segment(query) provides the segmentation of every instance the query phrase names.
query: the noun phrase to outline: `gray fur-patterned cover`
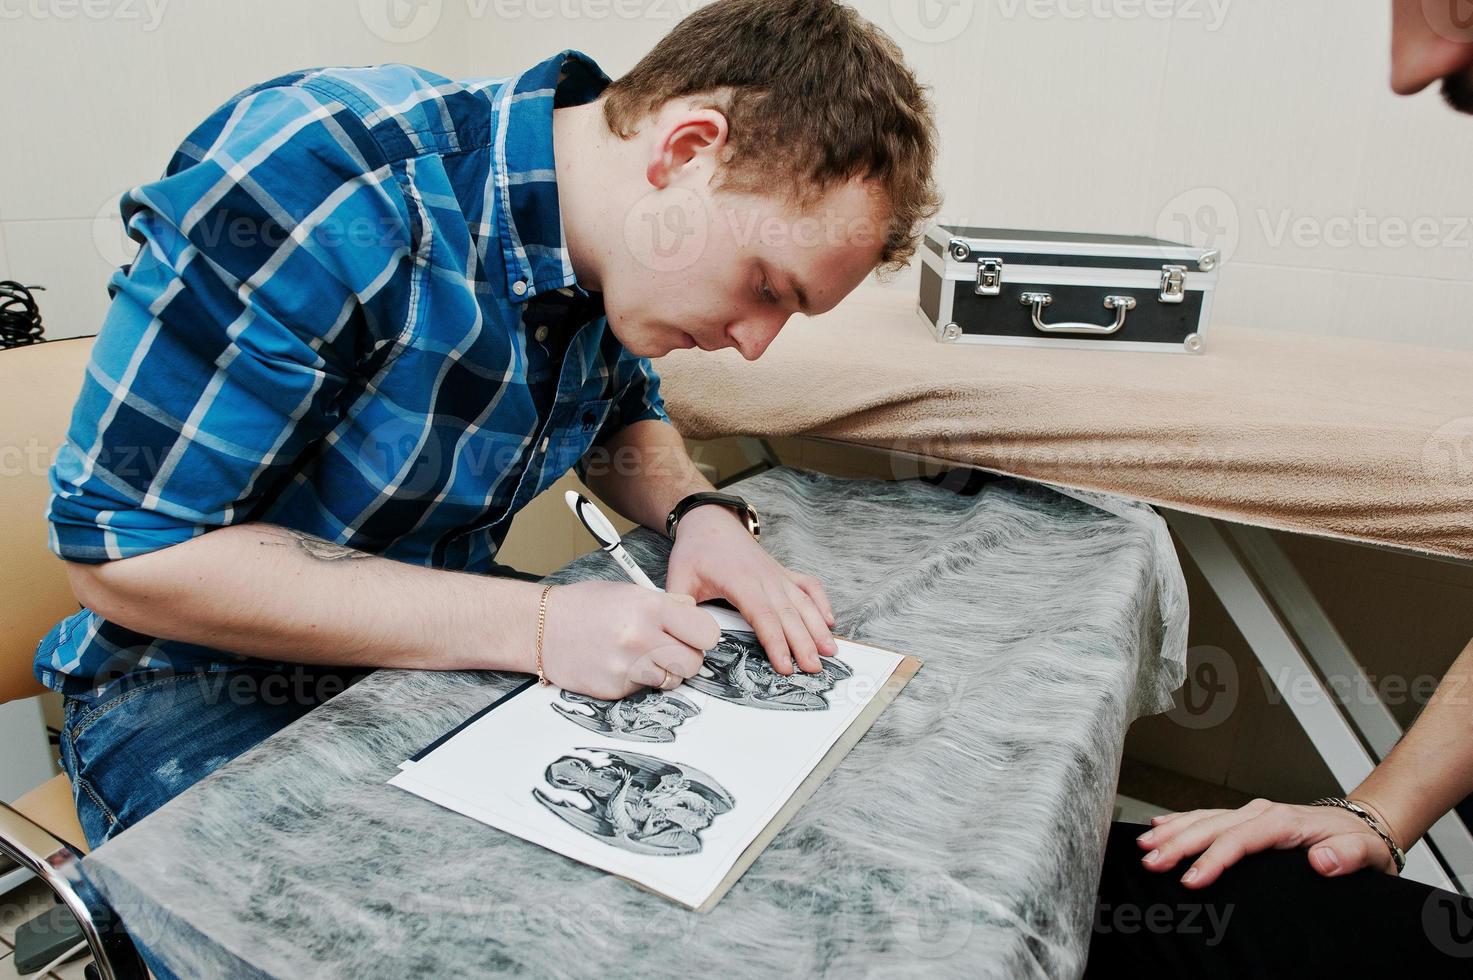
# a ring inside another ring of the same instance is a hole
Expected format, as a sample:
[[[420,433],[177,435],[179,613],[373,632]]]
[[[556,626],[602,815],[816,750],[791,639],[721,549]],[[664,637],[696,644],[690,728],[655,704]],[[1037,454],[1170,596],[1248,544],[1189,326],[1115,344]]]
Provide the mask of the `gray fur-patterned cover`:
[[[700,917],[615,878],[384,785],[398,763],[524,678],[500,674],[380,672],[208,778],[86,859],[85,866],[136,934],[182,976],[373,977],[519,975],[600,978],[851,976],[1070,977],[1083,970],[1099,864],[1125,728],[1139,714],[1164,710],[1182,677],[1186,629],[1186,589],[1163,521],[1146,507],[1008,480],[993,481],[971,498],[916,482],[847,481],[779,468],[741,484],[765,518],[764,542],[781,560],[825,579],[845,636],[920,656],[925,667],[716,909]],[[598,552],[570,564],[556,579],[620,578],[614,563]],[[629,549],[648,569],[663,569],[668,544],[647,531],[632,536]]]

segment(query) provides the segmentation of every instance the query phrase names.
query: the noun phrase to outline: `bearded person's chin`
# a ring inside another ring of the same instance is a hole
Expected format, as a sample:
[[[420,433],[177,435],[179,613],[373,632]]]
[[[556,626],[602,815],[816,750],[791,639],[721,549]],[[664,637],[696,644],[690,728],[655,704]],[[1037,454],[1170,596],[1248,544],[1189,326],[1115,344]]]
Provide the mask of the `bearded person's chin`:
[[[1466,70],[1448,76],[1442,81],[1441,93],[1447,104],[1456,111],[1460,113],[1473,115],[1473,72]]]

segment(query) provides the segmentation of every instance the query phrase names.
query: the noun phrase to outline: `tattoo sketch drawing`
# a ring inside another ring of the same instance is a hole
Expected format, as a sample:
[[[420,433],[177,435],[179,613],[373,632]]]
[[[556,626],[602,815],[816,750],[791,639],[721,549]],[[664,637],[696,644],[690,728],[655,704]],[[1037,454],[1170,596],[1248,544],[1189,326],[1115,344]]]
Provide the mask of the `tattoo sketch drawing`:
[[[675,729],[700,712],[700,708],[688,699],[676,693],[650,689],[616,701],[603,700],[563,690],[559,697],[573,707],[557,703],[551,705],[558,713],[584,728],[621,740],[664,743],[675,741]]]
[[[806,711],[827,710],[830,706],[827,694],[841,681],[854,675],[851,667],[834,657],[821,657],[821,671],[812,675],[799,671],[791,675],[782,675],[773,669],[754,633],[744,631],[724,630],[716,647],[707,653],[700,671],[684,682],[694,689],[734,703],[772,710]]]
[[[698,853],[702,847],[700,832],[708,828],[716,817],[734,808],[735,799],[714,779],[689,766],[632,752],[578,747],[579,755],[564,755],[548,766],[544,776],[550,788],[574,795],[571,800],[557,798],[541,787],[532,789],[534,799],[571,826],[610,845],[638,854],[670,856]]]

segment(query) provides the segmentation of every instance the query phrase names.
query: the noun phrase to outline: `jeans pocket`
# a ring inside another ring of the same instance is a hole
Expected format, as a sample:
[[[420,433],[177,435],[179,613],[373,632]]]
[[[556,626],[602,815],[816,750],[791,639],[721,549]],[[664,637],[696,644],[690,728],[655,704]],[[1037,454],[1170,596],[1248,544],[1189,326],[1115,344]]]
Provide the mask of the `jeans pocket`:
[[[68,779],[76,812],[89,848],[99,847],[112,833],[119,822],[113,810],[102,798],[81,771],[82,763],[77,751],[74,732],[77,719],[88,710],[88,706],[78,699],[66,697],[63,706],[63,723],[59,738],[59,754],[61,765]]]
[[[68,704],[77,704],[75,721],[68,719],[68,725],[78,740],[93,726],[103,720],[111,713],[135,700],[147,697],[151,699],[157,698],[156,690],[171,685],[181,686],[181,682],[201,676],[195,673],[172,673],[163,673],[144,681],[129,683],[126,689],[100,700],[93,700],[82,698],[68,698]]]
[[[98,700],[84,697],[68,699],[62,735],[63,765],[71,779],[78,812],[90,844],[98,844],[162,802],[153,790],[153,773],[159,756],[177,736],[181,718],[197,710],[205,692],[200,673],[160,675]]]

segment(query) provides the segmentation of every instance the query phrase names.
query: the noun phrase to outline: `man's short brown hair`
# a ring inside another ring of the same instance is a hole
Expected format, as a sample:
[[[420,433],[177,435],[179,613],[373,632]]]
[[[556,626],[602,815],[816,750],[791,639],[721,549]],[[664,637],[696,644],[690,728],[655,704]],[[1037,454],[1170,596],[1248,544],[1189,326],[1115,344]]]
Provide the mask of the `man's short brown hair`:
[[[935,151],[935,130],[929,100],[892,40],[848,7],[832,0],[719,0],[686,17],[629,72],[606,89],[603,113],[612,132],[628,139],[640,123],[671,99],[703,95],[728,118],[729,130],[721,187],[758,192],[784,185],[800,205],[837,184],[859,177],[876,180],[886,193],[889,216],[881,257],[883,267],[899,268],[914,254],[921,225],[935,213],[940,201],[932,179]]]

